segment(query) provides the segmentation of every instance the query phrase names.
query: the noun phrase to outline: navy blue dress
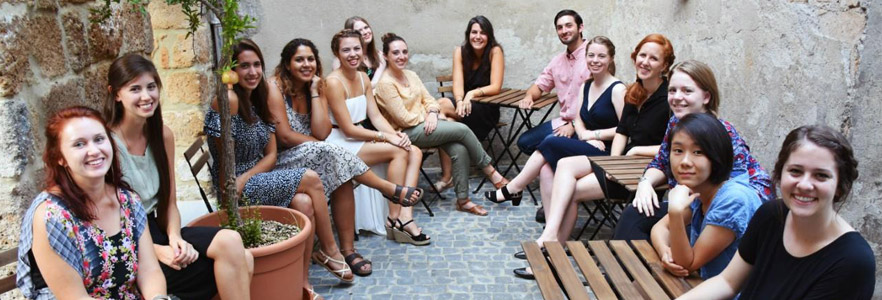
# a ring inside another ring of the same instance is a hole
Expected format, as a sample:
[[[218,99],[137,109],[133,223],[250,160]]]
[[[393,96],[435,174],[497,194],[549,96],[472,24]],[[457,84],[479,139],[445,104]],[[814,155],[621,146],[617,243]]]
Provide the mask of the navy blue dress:
[[[612,141],[604,141],[605,150],[601,150],[581,140],[580,141],[575,133],[571,138],[564,137],[548,136],[539,144],[538,149],[552,168],[556,170],[557,162],[561,159],[566,157],[584,155],[588,156],[609,155]],[[612,91],[615,86],[622,83],[619,80],[613,83],[599,96],[594,105],[589,109],[588,104],[589,91],[592,81],[590,80],[584,85],[582,106],[579,111],[580,117],[588,130],[595,130],[611,128],[618,126],[619,120],[614,106],[612,102]]]

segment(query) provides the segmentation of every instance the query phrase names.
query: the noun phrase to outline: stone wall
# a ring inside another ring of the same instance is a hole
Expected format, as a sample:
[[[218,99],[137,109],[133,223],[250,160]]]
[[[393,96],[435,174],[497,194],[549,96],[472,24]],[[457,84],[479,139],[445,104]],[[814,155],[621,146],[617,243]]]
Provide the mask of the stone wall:
[[[596,0],[543,2],[490,0],[486,1],[414,1],[384,0],[367,2],[330,0],[321,5],[295,4],[278,0],[252,0],[246,9],[262,21],[253,38],[262,46],[270,68],[276,64],[282,46],[294,37],[310,38],[318,45],[326,71],[330,65],[330,37],[341,29],[346,18],[356,15],[369,19],[376,38],[391,30],[407,39],[411,57],[410,68],[418,73],[431,92],[436,86],[434,76],[450,72],[453,47],[463,42],[463,33],[469,17],[482,13],[492,21],[497,39],[504,46],[506,65],[504,87],[527,88],[552,56],[564,50],[556,36],[552,21],[556,12],[565,8],[577,10],[585,20],[584,36],[606,35],[617,45],[618,77],[626,82],[632,82],[635,74],[628,54],[647,33],[663,33],[673,42],[678,60],[697,59],[708,63],[715,70],[722,94],[721,116],[735,125],[764,167],[771,169],[784,136],[792,129],[802,124],[825,124],[845,131],[858,153],[861,175],[853,190],[853,196],[839,212],[869,240],[877,256],[877,278],[882,279],[882,229],[882,209],[878,204],[882,199],[882,146],[878,130],[882,125],[882,85],[878,79],[882,74],[882,4],[878,1],[838,0],[803,0],[689,1],[685,0],[613,1]],[[877,291],[882,291],[882,280],[877,280]]]
[[[0,102],[0,153],[4,153],[4,159],[0,160],[0,248],[7,249],[17,246],[21,215],[35,195],[42,189],[43,167],[41,157],[45,143],[43,135],[46,119],[59,109],[72,105],[84,105],[101,110],[106,94],[106,74],[111,61],[119,55],[132,52],[149,54],[153,51],[152,34],[149,17],[129,7],[114,5],[111,18],[102,24],[90,23],[90,10],[96,4],[85,0],[51,1],[4,1],[0,2]],[[19,291],[3,294],[3,299],[20,297]],[[3,273],[12,271],[7,267]]]

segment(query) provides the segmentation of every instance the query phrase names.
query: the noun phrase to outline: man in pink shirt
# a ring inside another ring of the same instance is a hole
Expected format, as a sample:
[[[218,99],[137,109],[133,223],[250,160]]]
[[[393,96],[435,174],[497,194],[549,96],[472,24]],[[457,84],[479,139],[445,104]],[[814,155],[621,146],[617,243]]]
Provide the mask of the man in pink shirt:
[[[527,91],[525,97],[519,104],[521,109],[530,109],[533,104],[533,100],[539,98],[543,92],[549,92],[556,87],[560,105],[560,116],[525,132],[518,138],[517,145],[524,154],[532,154],[543,140],[549,135],[573,137],[574,129],[572,122],[578,116],[579,88],[583,82],[590,78],[585,56],[586,44],[582,37],[583,26],[582,19],[579,14],[572,10],[567,9],[559,12],[555,17],[554,21],[559,39],[567,47],[566,51],[554,57]]]

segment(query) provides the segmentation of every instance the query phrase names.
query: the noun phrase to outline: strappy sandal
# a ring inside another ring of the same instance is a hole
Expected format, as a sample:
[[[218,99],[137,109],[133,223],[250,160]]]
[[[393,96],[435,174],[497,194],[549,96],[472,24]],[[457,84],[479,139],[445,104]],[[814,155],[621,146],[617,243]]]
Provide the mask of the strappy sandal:
[[[453,187],[452,178],[448,181],[439,181],[434,183],[434,187],[438,192],[442,192],[452,187]]]
[[[321,257],[317,258],[314,253],[313,258],[312,256],[313,261],[327,270],[333,275],[337,278],[344,282],[350,283],[354,281],[354,276],[349,276],[349,278],[345,278],[347,273],[354,274],[347,263],[333,258],[325,253],[321,249],[317,252]],[[333,270],[328,264],[328,262],[332,262],[343,265],[344,267],[337,270]]]
[[[397,227],[394,230],[395,238],[396,242],[401,243],[409,243],[416,246],[423,246],[431,243],[431,239],[420,230],[419,234],[415,236],[404,228],[408,225],[414,222],[413,218],[412,220],[402,223],[399,219]]]
[[[458,211],[465,212],[480,216],[485,216],[489,213],[480,205],[475,204],[475,205],[469,208],[464,208],[467,204],[472,203],[470,199],[466,199],[466,201],[462,202],[459,200],[455,200],[455,209]]]
[[[344,257],[346,263],[351,269],[354,274],[363,277],[368,276],[372,274],[372,269],[368,271],[361,271],[361,269],[364,265],[368,264],[372,266],[372,262],[364,258],[363,256],[356,252],[356,249],[351,249],[352,253]],[[357,263],[353,263],[356,259],[361,259],[361,261]],[[342,250],[345,251],[350,251],[348,250]]]
[[[395,223],[400,222],[398,219],[394,219],[394,220],[389,217],[387,217],[388,224],[384,224],[386,233],[386,239],[389,240],[396,240],[396,235],[395,233],[396,227]]]
[[[306,294],[304,298],[304,299],[313,300],[323,300],[324,298],[313,290],[314,289],[304,287],[304,291]]]
[[[384,195],[384,197],[393,203],[398,204],[404,207],[409,207],[414,205],[418,203],[422,199],[424,192],[422,188],[412,187],[407,187],[399,185],[396,185],[394,195],[390,197],[391,196]],[[419,196],[415,200],[411,200],[412,195],[416,192],[419,192]],[[403,189],[406,189],[405,195],[404,199],[401,199],[400,195]]]
[[[486,200],[499,204],[511,200],[513,206],[519,206],[523,196],[523,192],[514,193],[510,193],[506,185],[503,185],[500,190],[504,198],[498,199],[497,196],[496,191],[491,191],[485,192],[484,196]]]

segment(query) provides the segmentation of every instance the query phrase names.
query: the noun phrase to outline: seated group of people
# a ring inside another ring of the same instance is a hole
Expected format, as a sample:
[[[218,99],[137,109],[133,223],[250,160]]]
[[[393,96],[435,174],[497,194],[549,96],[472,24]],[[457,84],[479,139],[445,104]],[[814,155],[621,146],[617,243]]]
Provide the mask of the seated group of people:
[[[488,19],[480,15],[468,21],[464,42],[453,52],[453,99],[431,97],[417,74],[407,69],[409,53],[405,39],[391,32],[382,37],[382,52],[378,53],[370,26],[364,18],[352,17],[330,42],[336,68],[324,78],[317,47],[307,39],[293,39],[282,49],[280,64],[265,77],[264,56],[255,42],[245,39],[232,47],[239,81],[228,91],[235,156],[235,191],[253,203],[289,207],[305,213],[315,225],[319,243],[312,259],[345,283],[372,273],[372,264],[355,250],[355,181],[387,197],[386,238],[403,244],[426,245],[432,241],[413,221],[412,206],[422,199],[424,190],[416,188],[423,147],[441,149],[443,178],[435,187],[456,189],[456,210],[483,216],[489,212],[469,199],[468,175],[473,164],[498,188],[484,195],[489,202],[520,204],[524,188],[538,176],[547,225],[537,242],[566,241],[576,221],[578,201],[625,193],[619,185],[602,191],[604,175],[593,172],[588,155],[639,155],[655,157],[642,178],[633,205],[625,209],[614,234],[616,239],[650,239],[670,273],[683,277],[696,270],[708,281],[683,297],[804,298],[869,298],[873,292],[875,267],[873,253],[864,239],[837,214],[832,203],[845,200],[858,173],[852,149],[842,134],[823,126],[803,126],[788,134],[771,178],[753,157],[732,124],[717,117],[720,98],[714,74],[706,64],[692,60],[676,63],[672,43],[660,33],[644,37],[631,54],[638,80],[627,87],[615,77],[615,46],[606,36],[582,39],[583,21],[576,11],[562,10],[553,22],[566,50],[551,61],[521,101],[521,107],[530,108],[534,99],[556,88],[561,105],[560,116],[523,134],[517,145],[530,156],[522,172],[510,182],[497,172],[480,143],[499,120],[499,108],[470,102],[473,98],[498,94],[502,86],[505,58]],[[27,298],[80,297],[139,299],[173,294],[183,299],[247,299],[254,262],[236,232],[217,228],[181,226],[175,197],[174,136],[162,120],[159,97],[161,81],[153,64],[142,56],[131,54],[118,58],[110,67],[104,115],[85,107],[66,108],[47,121],[45,161],[47,189],[35,198],[23,221],[16,282]],[[221,127],[217,101],[206,114],[204,128],[212,155],[219,158]],[[654,189],[665,182],[671,187],[666,202]],[[368,167],[388,163],[384,179]],[[218,165],[209,167],[216,187],[220,184]],[[517,269],[517,276],[532,278],[529,269]],[[305,281],[310,298],[320,298]],[[775,200],[774,183],[783,200]]]

